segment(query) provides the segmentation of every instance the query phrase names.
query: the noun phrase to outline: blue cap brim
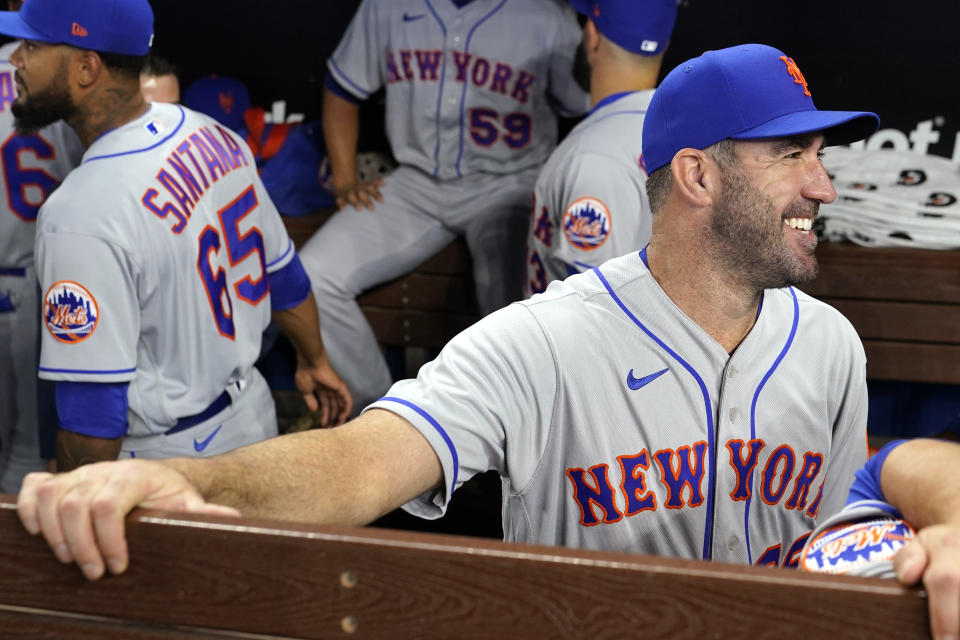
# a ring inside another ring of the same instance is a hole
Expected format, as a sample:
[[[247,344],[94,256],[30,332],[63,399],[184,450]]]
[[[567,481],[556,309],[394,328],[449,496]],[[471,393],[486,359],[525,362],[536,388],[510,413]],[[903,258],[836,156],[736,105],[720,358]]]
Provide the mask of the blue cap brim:
[[[879,126],[879,117],[871,112],[831,111],[808,110],[789,113],[742,132],[730,136],[731,139],[740,140],[769,139],[822,131],[827,146],[848,144],[864,139],[876,131]]]
[[[10,11],[0,11],[0,33],[14,38],[32,40],[40,42],[52,42],[49,37],[35,30],[25,23],[18,12]]]

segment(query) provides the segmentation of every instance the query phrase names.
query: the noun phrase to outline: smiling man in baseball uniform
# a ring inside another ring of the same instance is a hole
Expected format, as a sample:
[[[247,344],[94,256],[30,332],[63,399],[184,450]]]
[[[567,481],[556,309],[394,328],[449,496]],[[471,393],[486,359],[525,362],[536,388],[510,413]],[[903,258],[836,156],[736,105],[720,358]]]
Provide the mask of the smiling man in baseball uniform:
[[[277,212],[264,191],[249,149],[242,139],[207,117],[171,104],[146,104],[139,89],[139,74],[152,39],[153,15],[147,0],[30,0],[19,12],[0,15],[0,32],[24,39],[12,55],[18,93],[13,108],[18,128],[26,131],[63,118],[76,132],[86,149],[81,163],[44,203],[37,227],[36,262],[44,299],[40,376],[55,381],[59,424],[57,455],[59,469],[119,457],[162,457],[174,455],[209,455],[277,435],[276,415],[268,387],[253,365],[260,352],[261,334],[272,316],[298,349],[297,385],[312,410],[322,404],[321,422],[338,423],[350,412],[350,395],[325,358],[309,283]]]
[[[531,193],[540,167],[557,142],[557,115],[579,115],[587,110],[587,96],[575,83],[571,67],[579,36],[573,11],[561,0],[364,0],[328,63],[329,75],[324,95],[323,124],[338,204],[342,207],[301,249],[304,266],[312,280],[331,361],[343,375],[360,409],[390,387],[390,373],[375,336],[354,298],[366,289],[409,272],[461,234],[466,239],[472,258],[477,297],[481,313],[488,313],[522,296],[522,260]],[[364,183],[357,179],[358,103],[382,87],[386,94],[386,131],[399,167],[383,180]]]
[[[644,187],[646,175],[640,165],[643,119],[657,83],[663,56],[677,16],[677,0],[570,0],[574,7],[585,17],[582,40],[577,55],[576,73],[590,91],[592,108],[587,117],[574,128],[551,155],[537,179],[525,257],[524,296],[542,292],[548,283],[591,268],[605,261],[641,247],[649,240],[652,220]]]
[[[866,454],[865,353],[852,327],[838,312],[792,287],[815,276],[815,237],[808,228],[820,205],[836,196],[819,156],[823,144],[858,140],[877,128],[877,116],[868,112],[818,111],[796,62],[773,47],[752,44],[709,52],[674,69],[662,83],[648,110],[643,142],[654,223],[649,247],[551,285],[543,295],[510,305],[458,335],[415,379],[400,382],[356,420],[336,429],[291,434],[213,458],[115,462],[64,475],[30,474],[17,509],[28,531],[43,534],[62,562],[76,561],[91,579],[128,566],[120,510],[91,512],[91,505],[143,506],[321,522],[365,523],[399,505],[428,518],[442,514],[453,491],[479,470],[497,469],[503,479],[505,536],[508,540],[792,567],[816,523],[840,510]],[[935,633],[956,635],[960,558],[955,541],[960,534],[960,446],[944,444],[930,475],[918,462],[928,448],[911,442],[896,448],[873,471],[875,490],[924,528],[910,558],[900,578],[914,583],[922,573],[944,579],[927,584]],[[938,488],[927,501],[914,485]]]

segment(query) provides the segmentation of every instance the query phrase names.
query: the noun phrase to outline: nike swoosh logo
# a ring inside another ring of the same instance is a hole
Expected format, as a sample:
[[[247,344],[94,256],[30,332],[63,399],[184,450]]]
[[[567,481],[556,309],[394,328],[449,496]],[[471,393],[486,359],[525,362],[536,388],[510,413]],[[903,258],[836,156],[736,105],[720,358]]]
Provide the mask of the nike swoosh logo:
[[[222,427],[220,424],[208,437],[201,441],[194,440],[194,448],[196,452],[200,452],[204,451],[212,440],[217,434]]]
[[[425,14],[414,15],[412,16],[404,12],[403,17],[404,22],[410,22],[418,20],[425,17]]]
[[[627,385],[631,390],[637,390],[648,384],[668,371],[665,367],[663,370],[650,374],[638,379],[634,375],[633,368],[629,371],[626,379]]]

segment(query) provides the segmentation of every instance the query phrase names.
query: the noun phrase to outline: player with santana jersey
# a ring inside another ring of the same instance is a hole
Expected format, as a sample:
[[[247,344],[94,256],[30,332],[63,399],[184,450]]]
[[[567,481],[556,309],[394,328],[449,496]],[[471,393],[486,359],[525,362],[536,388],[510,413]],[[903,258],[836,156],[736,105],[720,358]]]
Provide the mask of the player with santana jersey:
[[[89,430],[81,416],[60,410],[61,427],[101,437],[126,436],[124,451],[127,455],[170,455],[169,439],[186,416],[199,415],[227,392],[239,417],[226,425],[228,414],[203,422],[190,431],[196,453],[208,454],[276,435],[276,424],[265,382],[253,367],[277,292],[271,292],[270,277],[289,265],[297,253],[258,177],[251,153],[239,136],[209,118],[176,105],[154,103],[144,115],[100,137],[84,154],[83,161],[44,206],[37,232],[37,258],[41,284],[45,294],[41,378],[79,383],[130,383],[123,391],[128,407],[125,424],[105,425],[103,432]],[[235,407],[238,399],[249,394],[256,397],[262,416],[252,421]],[[287,302],[300,303],[302,294]]]
[[[371,206],[372,214],[345,209],[332,217],[300,251],[313,283],[326,342],[332,361],[350,386],[359,406],[380,397],[392,380],[374,335],[355,299],[362,291],[411,270],[462,234],[470,249],[480,310],[487,313],[521,296],[523,247],[532,190],[538,169],[556,143],[558,113],[577,116],[588,108],[587,97],[572,78],[572,62],[579,37],[572,9],[557,0],[364,0],[328,63],[329,74],[324,106],[324,133],[331,162],[332,180],[340,205]],[[345,121],[356,118],[356,104],[382,87],[386,93],[386,131],[399,167],[385,178],[383,186],[356,184],[356,138]]]
[[[587,117],[572,130],[550,156],[539,175],[535,188],[526,249],[524,287],[525,298],[543,291],[550,282],[590,268],[645,245],[650,235],[652,221],[644,186],[647,177],[641,166],[642,124],[677,15],[676,0],[576,0],[572,3],[587,20],[578,54],[578,72],[587,76],[593,106]]]
[[[0,180],[6,197],[0,200],[0,492],[18,493],[22,477],[28,472],[44,468],[38,444],[37,373],[39,353],[39,299],[34,259],[35,222],[42,202],[57,186],[70,169],[78,164],[83,150],[74,132],[63,122],[55,123],[35,134],[21,136],[14,133],[13,117],[10,107],[15,97],[14,69],[8,58],[18,45],[14,42],[0,46]]]

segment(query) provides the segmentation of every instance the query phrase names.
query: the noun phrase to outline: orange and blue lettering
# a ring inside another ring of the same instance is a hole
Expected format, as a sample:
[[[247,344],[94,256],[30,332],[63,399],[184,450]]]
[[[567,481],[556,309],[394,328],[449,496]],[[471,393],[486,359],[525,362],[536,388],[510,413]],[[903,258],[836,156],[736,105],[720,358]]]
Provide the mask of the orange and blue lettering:
[[[522,103],[527,103],[529,98],[529,90],[536,77],[530,74],[525,71],[521,70],[511,95],[515,99]]]
[[[786,490],[793,472],[796,456],[790,445],[780,445],[770,456],[767,461],[762,475],[761,496],[765,503],[772,506],[778,503]],[[784,462],[783,468],[779,475],[779,482],[775,491],[773,486],[781,460]]]
[[[420,73],[420,80],[425,81],[430,80],[435,82],[438,78],[438,70],[440,62],[442,59],[443,52],[439,50],[424,51],[416,50],[415,54]]]
[[[415,77],[410,63],[412,55],[412,52],[408,50],[402,50],[399,52],[405,79],[411,80]]]
[[[490,69],[490,64],[488,60],[482,57],[478,56],[474,63],[471,75],[471,79],[474,85],[480,87],[485,85],[489,77]]]
[[[823,458],[822,454],[806,452],[801,470],[796,478],[792,494],[784,506],[789,509],[796,509],[801,510],[805,507],[808,493],[813,482],[821,470],[823,462]]]
[[[472,54],[458,51],[454,51],[452,52],[456,69],[456,80],[459,82],[466,82],[466,72],[472,58]]]
[[[656,496],[647,487],[645,480],[645,472],[649,467],[649,452],[644,448],[639,454],[631,456],[623,455],[617,457],[622,473],[622,483],[621,488],[626,500],[626,505],[623,513],[627,516],[632,516],[644,510],[656,510]]]
[[[194,147],[199,151],[202,160],[207,167],[213,182],[215,182],[219,179],[215,169],[219,169],[221,174],[225,175],[227,171],[221,164],[217,156],[200,135],[199,133],[194,133],[188,136]]]
[[[490,90],[501,94],[506,95],[508,91],[507,84],[514,73],[512,69],[508,64],[498,62],[496,64],[490,86]]]
[[[537,218],[535,226],[534,234],[542,243],[548,247],[552,247],[552,226],[547,207],[543,206],[541,209],[541,215]]]
[[[660,469],[660,475],[661,481],[667,490],[667,498],[664,502],[664,506],[671,509],[679,509],[684,506],[683,495],[684,486],[689,489],[689,499],[686,504],[692,507],[699,506],[704,501],[701,485],[705,470],[704,457],[708,442],[700,441],[691,446],[680,446],[675,451],[671,449],[663,449],[656,452],[654,457]],[[675,456],[677,460],[676,466],[672,463]],[[691,461],[691,453],[695,458]]]
[[[598,464],[588,469],[594,481],[592,485],[586,480],[585,471],[581,468],[571,468],[566,470],[566,475],[573,484],[574,498],[581,512],[580,524],[586,526],[594,526],[600,523],[593,510],[594,505],[600,508],[603,513],[603,523],[608,524],[616,522],[622,519],[622,515],[618,510],[615,503],[614,491],[609,481],[608,474],[608,466],[604,464]]]
[[[739,439],[728,441],[726,445],[730,455],[730,463],[736,474],[736,485],[730,496],[735,501],[744,501],[749,499],[752,494],[750,482],[754,469],[757,463],[759,454],[765,445],[763,439],[751,439],[748,444],[749,452],[745,460],[743,454],[744,441]]]

